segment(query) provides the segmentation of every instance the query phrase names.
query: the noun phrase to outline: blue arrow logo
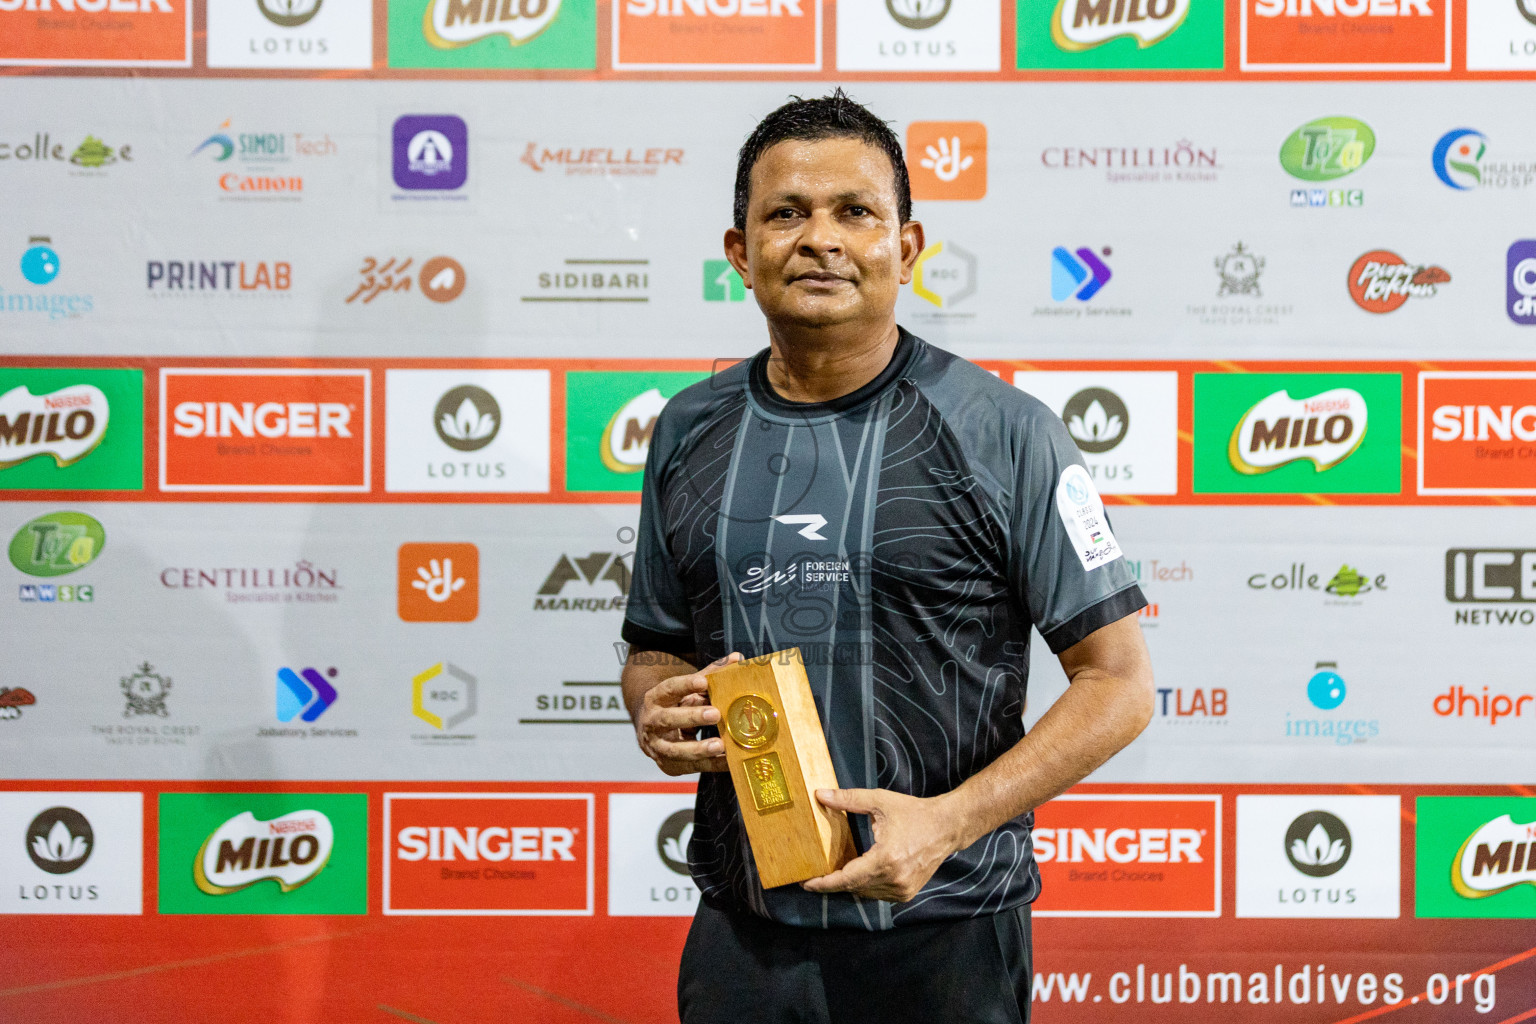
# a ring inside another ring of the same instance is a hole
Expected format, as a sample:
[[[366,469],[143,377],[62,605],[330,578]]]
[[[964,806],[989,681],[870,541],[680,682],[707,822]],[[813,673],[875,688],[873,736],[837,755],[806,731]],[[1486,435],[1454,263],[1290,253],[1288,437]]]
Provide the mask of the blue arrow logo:
[[[304,668],[298,674],[285,666],[277,671],[276,702],[276,712],[279,720],[286,723],[298,716],[304,722],[314,722],[337,700],[338,692],[322,674],[313,668]],[[327,674],[334,676],[336,669],[327,669]]]
[[[1071,297],[1083,302],[1090,299],[1112,278],[1112,271],[1092,250],[1085,247],[1077,248],[1074,254],[1061,246],[1053,248],[1051,266],[1051,288],[1053,301],[1061,302]]]

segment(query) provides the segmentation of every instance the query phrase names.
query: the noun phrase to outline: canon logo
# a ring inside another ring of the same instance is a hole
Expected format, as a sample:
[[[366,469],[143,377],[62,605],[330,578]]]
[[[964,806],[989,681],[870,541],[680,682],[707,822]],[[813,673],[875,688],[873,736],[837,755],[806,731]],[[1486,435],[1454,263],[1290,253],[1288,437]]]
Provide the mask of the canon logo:
[[[1035,858],[1040,863],[1163,863],[1204,863],[1200,851],[1203,836],[1199,830],[1187,828],[1119,828],[1069,829],[1037,828],[1032,832]]]
[[[1261,17],[1311,17],[1316,16],[1333,17],[1337,15],[1352,18],[1366,16],[1377,17],[1408,16],[1413,15],[1433,17],[1434,13],[1426,0],[1258,0],[1254,12]]]
[[[1536,441],[1536,405],[1513,406],[1463,405],[1443,405],[1436,408],[1432,414],[1433,438],[1438,441],[1486,441],[1492,439],[1504,441]]]
[[[576,829],[565,827],[497,827],[479,828],[472,826],[461,829],[452,827],[407,827],[398,832],[396,858],[413,862],[425,860],[453,862],[461,858],[471,861],[572,861],[576,859],[572,849],[576,839]]]
[[[337,402],[242,402],[189,402],[178,403],[174,410],[174,433],[181,437],[231,437],[302,438],[353,437],[350,430],[351,410],[346,404]]]

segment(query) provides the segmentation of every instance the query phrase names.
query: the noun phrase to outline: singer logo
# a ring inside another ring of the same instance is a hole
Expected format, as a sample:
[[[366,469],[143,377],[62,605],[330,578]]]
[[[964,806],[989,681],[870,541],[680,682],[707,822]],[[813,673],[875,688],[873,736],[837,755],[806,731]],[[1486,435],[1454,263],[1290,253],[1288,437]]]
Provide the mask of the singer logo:
[[[0,0],[0,64],[140,66],[187,66],[191,64],[192,0],[85,0],[10,0]]]
[[[533,39],[549,27],[559,13],[562,0],[429,0],[423,23],[423,34],[430,45],[443,49],[457,48],[499,34],[504,35],[512,46],[519,46]]]
[[[1367,425],[1367,407],[1362,394],[1350,388],[1336,388],[1305,399],[1294,399],[1284,390],[1268,395],[1249,410],[1234,429],[1229,446],[1229,460],[1234,469],[1243,474],[1260,474],[1301,459],[1311,460],[1320,473],[1339,464],[1356,450],[1364,439]]]
[[[1035,858],[1039,867],[1044,890],[1034,912],[1040,916],[1081,917],[1220,917],[1221,798],[1217,796],[1068,795],[1055,799],[1037,810],[1033,838]]]
[[[473,622],[478,614],[478,549],[473,543],[408,543],[400,546],[398,553],[398,613],[401,620],[408,622]]]
[[[1247,71],[1390,71],[1450,70],[1450,0],[1242,0],[1241,27],[1241,69]]]
[[[594,798],[592,794],[508,793],[409,794],[385,794],[384,827],[386,838],[384,913],[399,915],[591,915],[593,911],[593,828]]]
[[[1423,372],[1419,376],[1419,493],[1453,495],[1536,495],[1536,374],[1529,371],[1489,372]]]
[[[613,0],[614,69],[619,70],[670,69],[702,70],[819,70],[821,65],[821,0]]]
[[[298,810],[267,821],[260,821],[247,810],[220,825],[205,841],[194,862],[194,878],[198,889],[210,895],[223,895],[241,890],[263,880],[275,880],[283,893],[291,892],[317,876],[329,860],[335,842],[332,824],[324,814],[314,810]]]
[[[357,492],[369,490],[370,450],[369,375],[367,370],[222,370],[166,369],[161,371],[161,489],[167,491],[311,492]]]
[[[40,455],[51,456],[56,467],[66,467],[82,459],[97,447],[106,435],[109,417],[109,407],[105,394],[96,386],[81,384],[36,396],[25,386],[14,387],[0,396],[0,470]]]

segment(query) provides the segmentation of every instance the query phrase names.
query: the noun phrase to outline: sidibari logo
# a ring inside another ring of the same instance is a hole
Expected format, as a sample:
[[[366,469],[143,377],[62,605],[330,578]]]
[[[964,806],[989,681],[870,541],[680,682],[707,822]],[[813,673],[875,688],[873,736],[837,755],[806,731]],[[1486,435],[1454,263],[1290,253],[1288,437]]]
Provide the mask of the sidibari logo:
[[[259,11],[269,22],[280,27],[289,28],[298,27],[310,22],[319,12],[324,0],[256,0]]]
[[[84,865],[95,848],[94,832],[88,819],[74,808],[59,806],[45,809],[33,819],[26,832],[25,839],[27,853],[33,864],[45,872],[57,875],[72,873]]]
[[[36,396],[23,384],[0,395],[0,470],[42,455],[51,456],[59,468],[74,464],[87,456],[101,443],[107,432],[109,408],[105,394],[96,386],[79,384]]]
[[[1372,129],[1363,122],[1350,117],[1330,116],[1308,122],[1291,133],[1282,144],[1279,155],[1281,165],[1291,176],[1308,181],[1328,181],[1343,177],[1361,168],[1370,158],[1376,146],[1376,138]]]
[[[625,402],[611,417],[601,434],[599,452],[602,464],[611,472],[628,474],[642,471],[645,466],[655,425],[668,400],[662,396],[659,388],[653,387]]]
[[[1061,416],[1079,450],[1092,454],[1100,454],[1113,450],[1125,439],[1130,423],[1129,411],[1124,401],[1114,392],[1105,388],[1091,387],[1079,391],[1070,398],[1063,409]]]
[[[1183,23],[1193,0],[1058,0],[1051,21],[1051,36],[1057,46],[1068,51],[1088,50],[1120,37],[1134,37],[1138,48],[1146,48],[1164,40]]]
[[[316,810],[298,810],[264,822],[247,810],[217,826],[198,851],[194,863],[194,878],[198,889],[209,895],[223,895],[239,891],[264,880],[275,880],[282,892],[291,892],[315,878],[327,864],[334,846],[334,830],[328,816]]]
[[[1450,282],[1451,276],[1445,269],[1434,265],[1410,265],[1397,254],[1387,250],[1374,250],[1361,255],[1351,267],[1347,281],[1350,294],[1357,305],[1368,312],[1379,314],[1394,312],[1411,298],[1430,298],[1437,294],[1438,286]]]
[[[1457,894],[1468,899],[1479,899],[1494,895],[1521,884],[1536,885],[1536,822],[1519,824],[1507,813],[1478,827],[1466,840],[1456,854],[1451,870],[1452,887]]]
[[[439,400],[434,410],[434,423],[438,436],[443,443],[458,451],[476,451],[487,446],[495,439],[501,424],[501,411],[493,395],[483,388],[473,385],[461,385],[447,391]]]
[[[1367,426],[1367,409],[1365,399],[1359,392],[1349,388],[1335,388],[1305,399],[1293,399],[1287,390],[1276,391],[1258,402],[1244,414],[1233,431],[1228,447],[1228,458],[1232,468],[1246,475],[1266,473],[1292,462],[1309,459],[1320,473],[1338,465],[1357,450],[1365,438]]]
[[[105,532],[100,523],[89,515],[77,512],[55,512],[40,516],[23,525],[12,538],[9,549],[10,562],[18,569],[31,576],[52,577],[70,574],[87,566],[101,553],[105,543]]]
[[[1352,840],[1349,830],[1343,820],[1327,811],[1313,810],[1299,815],[1290,825],[1284,837],[1284,846],[1286,857],[1295,869],[1305,875],[1316,878],[1328,877],[1340,871],[1348,862],[1352,849]]]
[[[505,36],[510,45],[519,46],[537,37],[553,23],[560,10],[561,0],[429,0],[423,19],[423,34],[430,44],[443,50],[461,47],[498,34]]]

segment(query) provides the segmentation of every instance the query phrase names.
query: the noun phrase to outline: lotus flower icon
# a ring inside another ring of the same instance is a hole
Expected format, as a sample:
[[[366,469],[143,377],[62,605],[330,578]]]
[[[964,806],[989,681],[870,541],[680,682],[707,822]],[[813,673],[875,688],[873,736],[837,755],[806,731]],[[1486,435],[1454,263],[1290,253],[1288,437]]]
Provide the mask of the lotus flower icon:
[[[94,832],[90,823],[81,813],[73,808],[60,806],[44,810],[33,819],[26,832],[27,852],[34,865],[51,874],[68,874],[80,868],[91,855],[94,843]]]
[[[1067,422],[1068,429],[1075,440],[1098,444],[1108,443],[1118,440],[1124,432],[1124,424],[1119,416],[1108,413],[1100,402],[1095,399],[1081,415],[1073,415]]]
[[[681,833],[675,837],[669,836],[665,838],[663,845],[664,855],[669,859],[683,864],[687,864],[687,850],[695,826],[691,822],[685,825]]]
[[[1296,870],[1310,877],[1319,878],[1333,875],[1344,867],[1352,852],[1352,839],[1349,829],[1342,819],[1328,811],[1314,810],[1302,814],[1291,823],[1285,835],[1287,857]]]
[[[466,452],[479,450],[490,444],[499,431],[501,420],[499,405],[491,393],[479,386],[466,384],[451,389],[440,398],[434,411],[434,425],[441,440],[453,449]]]
[[[62,820],[58,820],[52,827],[46,836],[36,836],[33,840],[33,853],[40,859],[59,863],[83,859],[88,851],[89,844],[85,837],[72,835]]]
[[[480,413],[470,398],[465,398],[453,415],[444,415],[439,424],[444,434],[461,441],[476,441],[489,438],[496,432],[497,424],[496,417],[489,413]]]
[[[1324,827],[1319,823],[1311,831],[1305,841],[1298,839],[1293,841],[1291,849],[1292,857],[1299,862],[1311,866],[1330,866],[1345,857],[1346,845],[1343,839],[1330,839]]]

